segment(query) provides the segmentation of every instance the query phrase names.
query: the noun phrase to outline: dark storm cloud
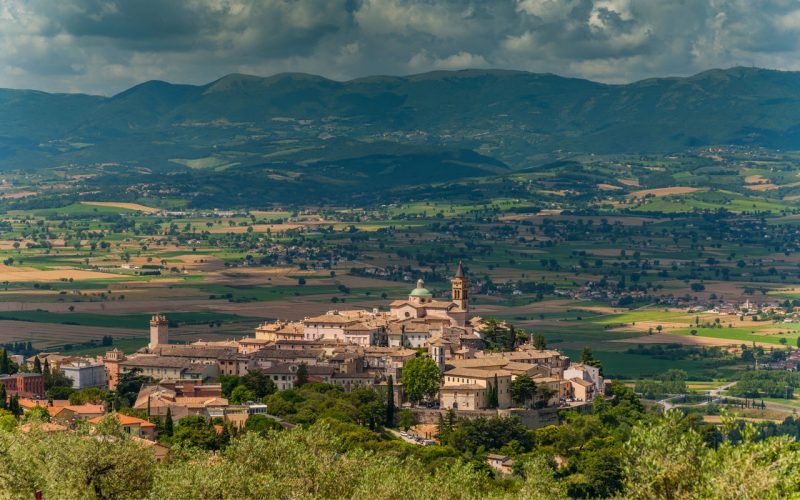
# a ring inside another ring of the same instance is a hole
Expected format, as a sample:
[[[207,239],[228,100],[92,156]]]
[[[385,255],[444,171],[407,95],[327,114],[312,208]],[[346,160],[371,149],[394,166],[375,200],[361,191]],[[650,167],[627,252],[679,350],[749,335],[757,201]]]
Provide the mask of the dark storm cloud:
[[[230,72],[266,74],[282,71],[304,71],[341,79],[379,73],[397,74],[469,67],[502,67],[555,73],[613,82],[670,74],[689,74],[713,67],[756,65],[784,69],[799,69],[800,5],[796,0],[388,0],[0,0],[0,86],[111,93],[150,78],[201,84]]]

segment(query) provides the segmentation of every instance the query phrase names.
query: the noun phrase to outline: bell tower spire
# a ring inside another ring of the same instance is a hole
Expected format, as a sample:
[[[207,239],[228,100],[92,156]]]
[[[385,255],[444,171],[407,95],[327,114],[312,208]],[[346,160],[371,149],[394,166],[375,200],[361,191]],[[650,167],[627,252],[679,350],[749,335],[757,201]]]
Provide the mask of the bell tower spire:
[[[451,280],[452,284],[451,293],[452,301],[459,306],[460,309],[467,311],[469,307],[469,281],[464,271],[462,262],[460,260],[458,266],[455,277]]]

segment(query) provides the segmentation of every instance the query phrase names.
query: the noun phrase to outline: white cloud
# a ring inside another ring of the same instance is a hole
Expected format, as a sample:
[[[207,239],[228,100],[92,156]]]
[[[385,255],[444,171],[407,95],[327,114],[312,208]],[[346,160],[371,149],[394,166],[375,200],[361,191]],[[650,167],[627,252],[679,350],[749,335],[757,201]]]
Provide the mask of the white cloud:
[[[690,74],[714,67],[726,67],[739,64],[791,69],[800,66],[800,9],[794,0],[717,0],[676,2],[660,0],[347,0],[0,0],[0,87],[36,88],[45,90],[113,93],[150,78],[202,84],[231,72],[271,73],[281,71],[302,71],[342,79],[374,74],[392,74],[472,67],[503,67],[564,74],[616,82],[662,75]]]

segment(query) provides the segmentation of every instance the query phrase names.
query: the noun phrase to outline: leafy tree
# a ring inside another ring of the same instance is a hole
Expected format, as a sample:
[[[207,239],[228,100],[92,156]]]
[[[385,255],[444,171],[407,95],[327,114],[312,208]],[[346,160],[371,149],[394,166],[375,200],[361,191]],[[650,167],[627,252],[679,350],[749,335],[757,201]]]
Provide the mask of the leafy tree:
[[[533,399],[536,393],[537,389],[536,383],[534,381],[528,374],[523,374],[516,377],[511,383],[511,393],[513,401],[520,405],[524,405]]]
[[[255,392],[249,389],[243,385],[238,385],[232,392],[230,398],[230,404],[241,404],[248,401],[255,401],[257,398]]]
[[[25,415],[25,422],[50,422],[50,417],[49,413],[45,407],[39,406],[35,406],[28,411]]]
[[[408,409],[402,409],[399,413],[399,418],[398,425],[406,431],[416,424],[416,414]]]
[[[403,368],[401,377],[404,390],[407,396],[412,402],[417,403],[427,398],[431,398],[435,396],[439,389],[441,378],[441,374],[437,365],[430,357],[424,356],[409,359]]]
[[[172,443],[198,447],[207,450],[214,450],[219,449],[219,443],[217,434],[211,423],[201,416],[190,416],[180,419],[174,427],[172,438],[170,440]]]
[[[276,420],[260,414],[254,414],[249,417],[245,423],[244,430],[247,432],[255,432],[265,437],[270,431],[280,431],[284,430],[283,426]]]
[[[110,393],[94,386],[89,388],[86,388],[73,392],[69,397],[70,404],[75,405],[92,404],[96,404],[98,405],[106,403],[111,397]]]
[[[44,383],[46,391],[54,387],[67,387],[71,388],[73,384],[72,380],[59,371],[54,371],[44,370]]]
[[[255,393],[257,399],[259,399],[274,393],[277,391],[277,387],[272,379],[261,371],[254,370],[249,372],[240,379],[240,383]]]
[[[36,432],[11,434],[0,432],[0,450],[3,450],[2,469],[0,476],[0,491],[15,497],[32,498],[38,489],[44,498],[113,498],[128,499],[148,497],[153,484],[156,463],[152,452],[132,439],[121,428],[113,417],[107,417],[99,424],[92,427],[93,437],[89,439],[85,429],[75,433],[44,433]]]
[[[48,399],[53,401],[58,400],[68,400],[72,394],[73,394],[77,391],[71,387],[61,386],[56,386],[48,389],[46,392]]]

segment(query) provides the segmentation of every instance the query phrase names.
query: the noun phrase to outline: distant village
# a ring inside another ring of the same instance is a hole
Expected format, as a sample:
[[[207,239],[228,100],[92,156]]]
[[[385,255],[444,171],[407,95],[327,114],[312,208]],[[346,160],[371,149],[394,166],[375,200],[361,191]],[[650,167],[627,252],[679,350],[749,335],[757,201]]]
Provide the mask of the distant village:
[[[51,430],[67,430],[80,420],[94,422],[115,409],[95,404],[72,405],[66,400],[47,400],[43,374],[33,372],[34,365],[70,378],[74,390],[95,387],[114,391],[125,373],[136,373],[159,382],[143,385],[132,408],[146,412],[147,416],[162,418],[169,414],[174,421],[189,416],[219,417],[240,429],[252,414],[269,414],[269,408],[258,400],[233,405],[223,395],[219,377],[226,375],[243,376],[256,370],[269,377],[280,391],[296,387],[301,370],[306,380],[334,384],[349,392],[360,386],[391,387],[395,404],[416,411],[420,423],[409,437],[428,444],[435,433],[432,423],[444,412],[451,411],[462,417],[478,416],[517,415],[530,429],[558,423],[558,409],[583,406],[605,391],[606,384],[597,367],[573,363],[561,353],[527,341],[506,352],[486,350],[486,320],[470,314],[470,285],[461,263],[451,281],[451,300],[436,300],[421,279],[405,298],[390,302],[388,310],[333,310],[299,321],[266,322],[258,326],[253,337],[223,341],[199,341],[189,344],[170,344],[169,322],[165,314],[152,315],[149,345],[130,356],[115,348],[93,359],[45,352],[26,358],[15,354],[10,357],[30,371],[0,376],[8,397],[16,396],[23,411],[43,406],[51,416]],[[434,361],[441,375],[437,397],[413,406],[404,391],[402,371],[409,360],[426,355]],[[154,425],[150,421],[115,413],[123,428],[141,439],[154,440]],[[538,388],[526,402],[512,399],[512,382],[520,376],[530,377]]]

